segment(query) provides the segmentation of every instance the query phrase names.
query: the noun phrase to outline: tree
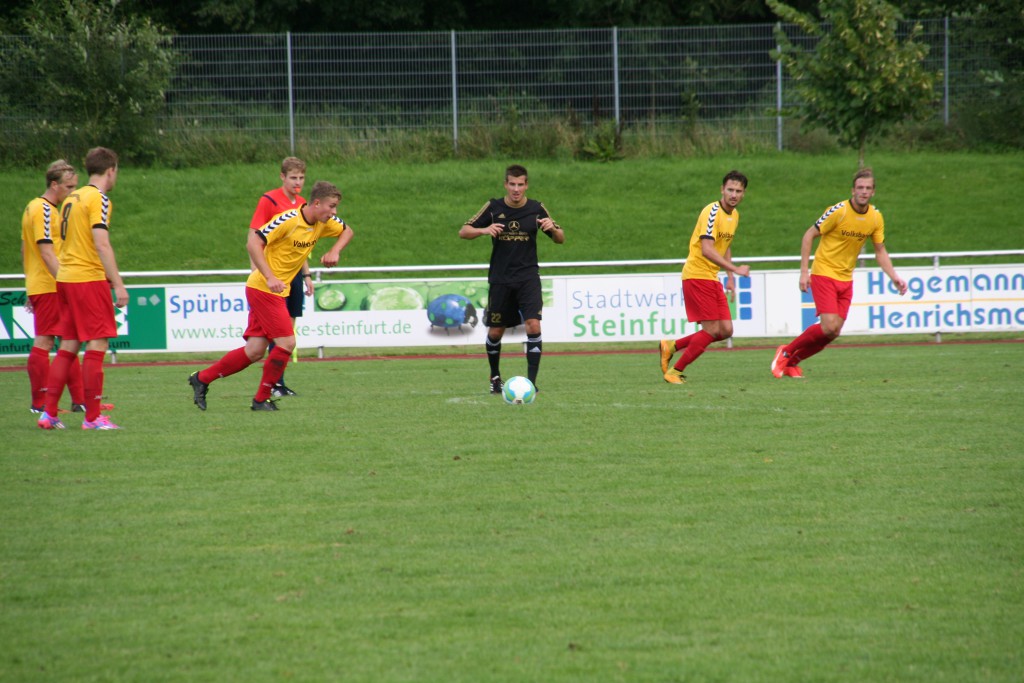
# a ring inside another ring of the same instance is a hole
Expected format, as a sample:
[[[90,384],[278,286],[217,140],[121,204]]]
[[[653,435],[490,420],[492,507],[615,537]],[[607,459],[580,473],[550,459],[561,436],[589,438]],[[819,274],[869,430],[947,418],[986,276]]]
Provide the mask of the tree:
[[[117,0],[35,0],[25,16],[24,33],[4,54],[0,76],[0,96],[7,111],[29,121],[28,135],[4,143],[7,147],[17,146],[48,157],[73,155],[100,144],[114,148],[125,158],[149,158],[154,152],[156,117],[163,109],[163,96],[173,72],[174,58],[169,39],[149,18],[120,17]]]
[[[932,114],[937,74],[926,71],[922,62],[928,47],[915,41],[921,30],[916,24],[908,37],[901,42],[897,35],[898,23],[901,17],[896,8],[883,0],[823,0],[820,6],[823,22],[776,0],[766,0],[777,17],[792,24],[817,41],[812,51],[793,43],[781,25],[775,30],[780,50],[772,55],[781,61],[794,77],[805,127],[821,125],[837,136],[841,143],[858,149],[858,164],[863,168],[866,142],[869,136],[903,121],[924,119]]]

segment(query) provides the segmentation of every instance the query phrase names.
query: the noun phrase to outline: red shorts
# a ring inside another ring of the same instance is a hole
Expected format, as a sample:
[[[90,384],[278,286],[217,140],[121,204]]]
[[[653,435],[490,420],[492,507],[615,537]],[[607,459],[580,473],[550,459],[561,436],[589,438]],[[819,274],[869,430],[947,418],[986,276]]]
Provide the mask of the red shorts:
[[[250,308],[247,327],[242,337],[247,340],[251,337],[262,337],[268,339],[273,339],[294,336],[293,324],[288,310],[286,298],[250,287],[246,287],[246,298]]]
[[[87,282],[58,282],[57,287],[62,307],[60,324],[57,331],[63,340],[73,340],[84,342],[99,339],[111,339],[118,335],[110,284],[104,280]]]
[[[714,320],[732,320],[732,314],[722,285],[718,280],[684,279],[682,283],[682,289],[687,319],[691,322],[700,322]]]
[[[28,296],[33,308],[34,334],[38,336],[57,336],[59,333],[62,309],[60,295],[56,292]]]
[[[848,313],[852,301],[853,287],[853,281],[841,281],[825,276],[812,274],[810,280],[810,286],[817,314],[834,314],[846,321]]]

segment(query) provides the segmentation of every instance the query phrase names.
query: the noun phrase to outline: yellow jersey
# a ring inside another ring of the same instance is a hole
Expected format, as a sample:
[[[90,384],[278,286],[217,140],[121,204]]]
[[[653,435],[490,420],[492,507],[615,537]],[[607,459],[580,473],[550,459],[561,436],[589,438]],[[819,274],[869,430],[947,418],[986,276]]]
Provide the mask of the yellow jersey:
[[[739,224],[739,211],[735,208],[731,214],[722,209],[720,202],[716,201],[705,207],[699,216],[690,240],[688,256],[682,270],[682,279],[717,280],[720,267],[703,256],[701,245],[703,239],[713,239],[715,251],[724,256],[730,247]]]
[[[26,207],[22,220],[23,266],[25,275],[26,293],[30,296],[56,292],[56,281],[43,260],[39,247],[40,243],[49,243],[53,245],[54,254],[59,257],[62,244],[61,233],[61,219],[59,208],[43,197],[34,198]]]
[[[108,230],[112,211],[112,205],[107,195],[92,185],[86,185],[69,194],[62,207],[62,231],[63,243],[59,257],[60,265],[56,279],[60,282],[83,282],[106,281],[106,274],[95,246],[92,232],[94,228]]]
[[[869,236],[876,245],[884,242],[884,222],[882,214],[871,204],[863,214],[853,209],[848,200],[836,204],[825,211],[815,224],[820,234],[819,242],[811,269],[812,274],[825,276],[841,281],[851,281],[858,257]]]
[[[259,270],[253,270],[248,279],[246,285],[255,289],[287,298],[290,291],[290,284],[321,237],[339,237],[347,227],[343,220],[335,216],[326,221],[309,224],[303,217],[301,207],[277,215],[256,231],[265,241],[264,255],[269,266],[275,277],[285,283],[285,288],[281,293],[272,292],[267,285],[266,279]]]

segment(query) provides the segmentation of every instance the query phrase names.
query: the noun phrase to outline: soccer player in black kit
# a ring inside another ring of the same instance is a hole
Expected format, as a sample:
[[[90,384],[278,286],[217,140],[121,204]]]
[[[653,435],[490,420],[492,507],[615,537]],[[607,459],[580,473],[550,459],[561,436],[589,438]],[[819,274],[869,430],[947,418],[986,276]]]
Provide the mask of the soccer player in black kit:
[[[541,230],[558,245],[565,242],[564,230],[553,220],[541,202],[527,198],[528,176],[526,168],[513,164],[506,169],[504,186],[506,193],[504,198],[490,200],[458,231],[462,239],[474,239],[486,235],[492,238],[492,251],[488,275],[489,288],[488,305],[483,318],[488,329],[486,348],[490,369],[490,393],[500,395],[502,388],[500,369],[501,341],[506,329],[524,323],[527,336],[526,354],[528,377],[535,385],[542,353],[541,316],[543,303],[537,255],[537,234]]]

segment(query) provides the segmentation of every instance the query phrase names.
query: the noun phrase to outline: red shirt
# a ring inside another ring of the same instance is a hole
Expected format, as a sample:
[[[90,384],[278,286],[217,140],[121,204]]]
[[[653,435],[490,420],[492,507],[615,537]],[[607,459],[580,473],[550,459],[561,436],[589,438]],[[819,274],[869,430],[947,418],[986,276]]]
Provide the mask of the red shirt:
[[[250,229],[259,229],[269,222],[276,215],[292,209],[301,207],[306,201],[300,196],[296,196],[294,201],[290,201],[281,187],[261,195],[250,224]]]

